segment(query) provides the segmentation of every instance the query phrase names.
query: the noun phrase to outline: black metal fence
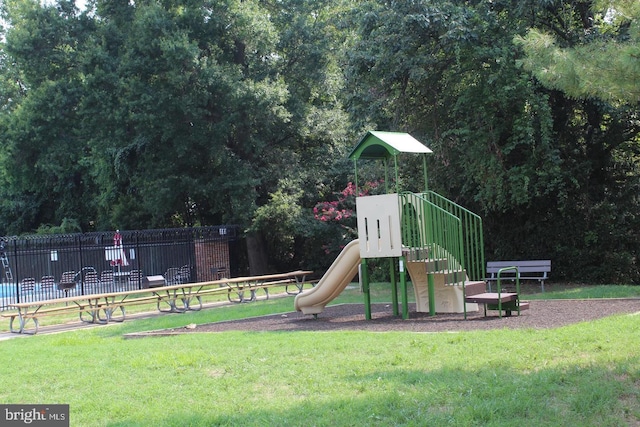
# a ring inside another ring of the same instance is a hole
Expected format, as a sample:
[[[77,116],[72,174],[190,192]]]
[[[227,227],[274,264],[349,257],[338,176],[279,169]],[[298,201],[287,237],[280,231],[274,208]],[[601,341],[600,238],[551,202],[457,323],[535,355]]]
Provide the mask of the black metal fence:
[[[239,230],[237,226],[216,226],[191,228],[130,231],[106,232],[43,236],[39,235],[3,238],[0,244],[0,310],[6,309],[12,303],[141,288],[145,277],[162,275],[168,284],[197,282],[237,276],[239,265]]]

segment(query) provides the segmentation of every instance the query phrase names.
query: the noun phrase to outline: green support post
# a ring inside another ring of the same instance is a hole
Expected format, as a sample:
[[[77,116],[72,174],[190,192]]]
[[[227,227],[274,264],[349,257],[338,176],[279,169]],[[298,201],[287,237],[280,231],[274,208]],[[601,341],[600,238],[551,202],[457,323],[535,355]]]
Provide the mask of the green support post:
[[[399,259],[400,284],[401,284],[402,309],[402,318],[406,320],[409,316],[408,311],[408,299],[407,284],[405,267],[406,265],[406,259],[403,255]]]
[[[362,284],[362,290],[364,295],[365,309],[365,316],[366,320],[371,320],[372,316],[371,315],[371,305],[370,290],[368,273],[367,262],[366,257],[361,260],[360,272]]]
[[[398,302],[398,297],[397,293],[398,291],[394,259],[390,257],[389,261],[390,269],[390,274],[392,291],[392,295],[393,315],[397,316],[399,315]]]

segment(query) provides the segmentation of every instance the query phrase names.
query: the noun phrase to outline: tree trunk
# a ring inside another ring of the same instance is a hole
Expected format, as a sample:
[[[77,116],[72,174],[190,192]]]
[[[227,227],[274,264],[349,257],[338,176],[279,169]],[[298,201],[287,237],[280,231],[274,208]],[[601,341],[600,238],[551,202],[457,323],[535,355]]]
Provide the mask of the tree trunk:
[[[267,274],[269,273],[268,263],[266,251],[263,236],[259,233],[251,233],[246,236],[247,248],[247,252],[249,267],[249,273],[251,276]]]

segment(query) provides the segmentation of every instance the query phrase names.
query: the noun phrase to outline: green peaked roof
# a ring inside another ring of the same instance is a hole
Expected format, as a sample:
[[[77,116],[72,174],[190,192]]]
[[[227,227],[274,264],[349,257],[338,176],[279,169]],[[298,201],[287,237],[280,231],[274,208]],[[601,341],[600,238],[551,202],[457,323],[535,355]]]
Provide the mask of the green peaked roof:
[[[433,153],[430,149],[407,133],[397,132],[373,131],[369,131],[353,150],[349,156],[352,159],[384,159],[392,156],[396,156],[400,153]]]

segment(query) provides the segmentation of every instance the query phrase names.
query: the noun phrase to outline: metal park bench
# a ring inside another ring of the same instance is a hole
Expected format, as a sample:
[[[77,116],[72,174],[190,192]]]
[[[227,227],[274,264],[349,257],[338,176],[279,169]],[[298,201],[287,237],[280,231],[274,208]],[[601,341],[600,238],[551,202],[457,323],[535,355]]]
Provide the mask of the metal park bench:
[[[486,270],[487,274],[486,281],[489,286],[489,290],[491,290],[491,282],[497,280],[497,275],[500,270],[509,267],[517,267],[517,270],[504,271],[502,280],[515,279],[517,273],[519,280],[536,280],[540,282],[542,292],[544,292],[544,283],[548,278],[548,274],[551,270],[551,260],[521,260],[519,261],[488,261]]]

